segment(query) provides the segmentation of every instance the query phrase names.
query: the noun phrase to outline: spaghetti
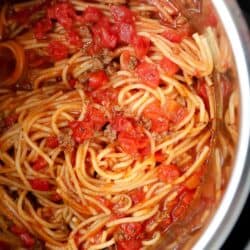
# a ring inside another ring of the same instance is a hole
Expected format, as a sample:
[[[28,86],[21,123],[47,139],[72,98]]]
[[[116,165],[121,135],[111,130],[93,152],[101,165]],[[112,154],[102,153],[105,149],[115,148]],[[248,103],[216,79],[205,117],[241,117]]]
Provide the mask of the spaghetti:
[[[201,198],[201,188],[211,161],[216,173],[215,182],[216,196],[208,199],[219,199],[226,179],[221,169],[222,165],[229,164],[233,154],[233,146],[237,140],[238,94],[230,75],[233,66],[229,47],[213,13],[203,21],[206,28],[200,33],[192,32],[192,26],[174,3],[162,1],[110,0],[88,2],[76,0],[66,1],[34,1],[2,6],[0,16],[0,49],[7,49],[15,60],[13,72],[2,80],[0,94],[1,134],[0,141],[0,216],[0,244],[12,245],[16,250],[19,245],[31,248],[44,245],[46,249],[145,249],[156,246],[164,232],[171,231],[172,226],[186,216],[193,203]],[[209,212],[205,209],[203,218]],[[218,109],[215,100],[219,101]]]

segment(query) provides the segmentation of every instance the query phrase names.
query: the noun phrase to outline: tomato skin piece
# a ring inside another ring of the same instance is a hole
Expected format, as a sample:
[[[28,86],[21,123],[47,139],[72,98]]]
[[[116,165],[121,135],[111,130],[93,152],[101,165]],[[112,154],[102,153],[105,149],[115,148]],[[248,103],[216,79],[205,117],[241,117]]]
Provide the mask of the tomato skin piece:
[[[176,74],[179,70],[180,69],[179,66],[166,57],[165,57],[160,61],[160,65],[161,67],[167,75],[172,76]]]
[[[67,58],[69,51],[67,46],[58,41],[53,41],[49,43],[48,48],[48,53],[53,60],[58,61]]]
[[[150,46],[150,40],[148,38],[141,36],[135,36],[132,42],[132,44],[134,48],[136,57],[141,60],[142,59],[146,56],[149,50]]]
[[[138,65],[135,71],[144,84],[150,87],[155,88],[160,84],[160,76],[156,66],[153,64],[145,62],[142,62],[142,63]]]
[[[174,165],[165,165],[163,164],[158,167],[158,177],[161,181],[169,183],[173,182],[176,179],[181,175],[180,171],[178,167]]]
[[[145,197],[145,194],[142,188],[138,188],[136,189],[135,189],[130,192],[129,191],[129,196],[130,196],[132,200],[134,205],[135,205],[143,201]]]
[[[68,32],[68,36],[69,42],[70,44],[76,46],[74,47],[81,48],[83,46],[83,42],[82,42],[81,38],[77,32],[73,30],[71,30]]]
[[[86,140],[91,138],[94,132],[94,131],[91,125],[88,121],[73,121],[69,122],[69,127],[71,128],[72,132],[72,136],[75,141],[76,142],[80,144],[84,142]]]
[[[32,189],[42,191],[49,191],[50,189],[50,185],[48,181],[45,179],[38,178],[30,180],[30,182]]]
[[[47,137],[45,145],[50,148],[53,149],[59,146],[59,142],[57,136],[51,136]]]
[[[46,36],[48,32],[52,30],[52,23],[50,19],[49,18],[45,18],[41,20],[36,23],[33,31],[36,39],[38,40],[45,39],[48,37]]]
[[[136,33],[135,26],[132,24],[124,22],[120,23],[119,22],[116,26],[116,30],[118,34],[119,40],[120,42],[130,44],[132,43],[136,35]]]
[[[94,7],[88,6],[85,10],[83,14],[84,21],[87,22],[95,23],[99,22],[99,21],[102,17],[103,15],[100,9]]]
[[[117,242],[117,250],[140,250],[142,246],[142,244],[141,240],[133,239],[129,239],[131,240],[121,240]]]
[[[47,163],[43,157],[39,156],[38,156],[34,163],[33,162],[32,168],[37,171],[39,171],[43,169],[47,166]]]
[[[104,70],[101,70],[94,72],[90,74],[89,78],[89,82],[88,84],[91,89],[95,90],[101,87],[107,83],[108,81],[108,77],[105,72]]]
[[[134,19],[135,19],[133,12],[131,10],[124,6],[118,6],[114,5],[112,6],[111,7],[111,13],[115,21],[115,22],[122,23],[120,22],[127,23],[134,23]]]
[[[174,43],[178,43],[183,42],[181,41],[189,35],[189,33],[188,29],[183,28],[181,29],[177,29],[167,28],[162,34],[162,36],[166,38],[168,40]]]
[[[47,10],[47,16],[51,19],[55,19],[67,30],[71,30],[73,26],[73,20],[76,16],[75,10],[74,10],[73,6],[69,3],[58,3],[51,7]]]

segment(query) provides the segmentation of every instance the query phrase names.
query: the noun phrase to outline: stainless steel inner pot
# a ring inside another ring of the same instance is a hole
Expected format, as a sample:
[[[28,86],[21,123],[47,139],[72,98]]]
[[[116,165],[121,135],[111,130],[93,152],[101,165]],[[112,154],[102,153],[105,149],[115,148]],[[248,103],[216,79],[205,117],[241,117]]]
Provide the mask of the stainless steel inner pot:
[[[219,205],[214,215],[204,231],[192,249],[198,250],[205,249],[219,249],[229,234],[237,220],[242,210],[250,190],[250,109],[249,107],[250,103],[250,45],[249,32],[246,23],[240,10],[235,0],[212,0],[213,5],[219,16],[231,44],[235,62],[240,92],[240,117],[239,138],[233,169],[227,188]]]

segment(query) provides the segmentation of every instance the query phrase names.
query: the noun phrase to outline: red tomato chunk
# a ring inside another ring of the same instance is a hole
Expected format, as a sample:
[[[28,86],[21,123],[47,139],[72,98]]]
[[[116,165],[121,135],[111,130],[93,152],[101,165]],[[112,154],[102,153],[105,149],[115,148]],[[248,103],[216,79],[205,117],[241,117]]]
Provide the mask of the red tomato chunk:
[[[89,123],[90,122],[82,121],[73,121],[69,123],[69,127],[71,128],[72,132],[72,136],[76,143],[82,143],[86,140],[91,138],[94,132],[93,128],[92,127]]]
[[[45,18],[36,23],[36,24],[34,28],[34,32],[35,38],[39,40],[42,39],[46,39],[47,37],[47,33],[52,30],[52,23],[50,19],[49,18]]]
[[[96,89],[100,88],[101,87],[108,82],[108,77],[105,72],[104,70],[100,70],[96,72],[90,74],[89,78],[89,82],[88,84],[90,88],[95,90]]]
[[[158,177],[161,181],[169,183],[173,182],[173,181],[179,177],[181,173],[178,167],[174,165],[160,165],[158,168]]]
[[[165,57],[160,61],[160,65],[161,67],[167,75],[172,76],[178,72],[179,70],[179,66],[166,57]]]
[[[56,61],[61,60],[67,58],[69,51],[67,46],[58,41],[52,41],[48,46],[48,53],[51,57],[52,59]]]
[[[38,178],[30,180],[30,182],[32,189],[42,191],[49,191],[50,189],[50,185],[48,181],[49,180]]]
[[[111,8],[111,12],[115,21],[115,22],[122,23],[120,22],[127,23],[134,23],[134,19],[135,19],[133,12],[131,10],[124,6],[112,6]]]
[[[53,149],[59,146],[59,142],[57,136],[49,136],[46,140],[46,141],[45,145],[50,148]]]
[[[88,6],[85,10],[83,14],[84,20],[86,22],[95,23],[99,22],[103,15],[101,11],[97,8]]]
[[[47,163],[43,157],[39,156],[38,156],[34,163],[33,162],[32,168],[37,171],[38,171],[45,168],[47,165]]]
[[[169,121],[167,115],[164,111],[159,102],[153,102],[146,107],[143,112],[143,116],[151,121],[151,130],[155,132],[159,133],[163,132],[168,131],[169,125]]]
[[[160,76],[156,66],[153,64],[145,62],[142,63],[138,65],[136,69],[136,72],[141,80],[142,80],[144,84],[150,87],[154,88],[158,87],[158,86],[160,82]]]
[[[142,59],[145,55],[146,56],[149,50],[150,46],[150,40],[145,37],[141,36],[135,36],[132,43],[135,51],[135,54],[138,59]]]

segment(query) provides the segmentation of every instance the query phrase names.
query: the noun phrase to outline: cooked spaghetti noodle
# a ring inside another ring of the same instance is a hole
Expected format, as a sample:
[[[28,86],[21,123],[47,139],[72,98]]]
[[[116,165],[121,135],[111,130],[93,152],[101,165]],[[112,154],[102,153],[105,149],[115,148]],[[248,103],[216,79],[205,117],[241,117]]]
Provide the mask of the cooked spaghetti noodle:
[[[202,187],[208,168],[215,168],[215,197],[208,195],[207,199],[219,199],[226,180],[221,166],[229,163],[233,155],[233,146],[237,141],[238,94],[232,79],[232,63],[230,48],[213,12],[203,22],[204,30],[198,33],[193,30],[192,25],[174,2],[157,0],[145,1],[106,0],[89,2],[77,0],[66,1],[40,1],[36,0],[12,5],[4,4],[0,16],[0,48],[14,58],[13,72],[2,79],[0,94],[1,131],[0,144],[0,242],[11,245],[16,249],[21,245],[31,248],[44,245],[48,249],[146,249],[155,246],[166,232],[188,214],[188,210],[202,195]],[[208,204],[201,217],[203,222],[208,214]]]

